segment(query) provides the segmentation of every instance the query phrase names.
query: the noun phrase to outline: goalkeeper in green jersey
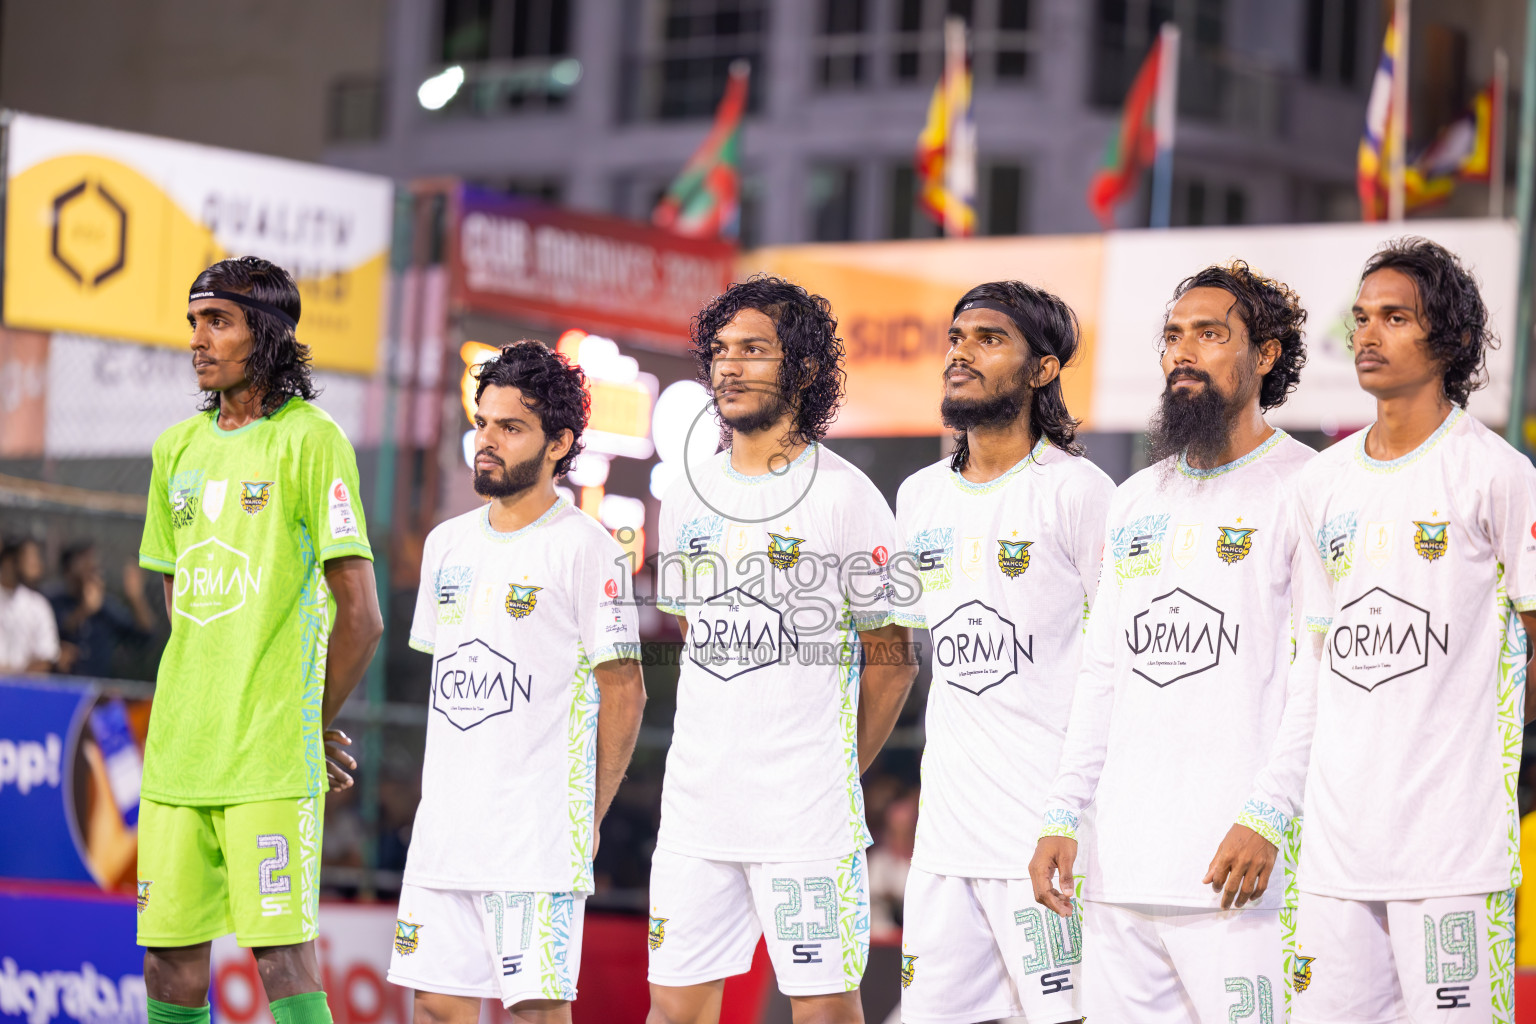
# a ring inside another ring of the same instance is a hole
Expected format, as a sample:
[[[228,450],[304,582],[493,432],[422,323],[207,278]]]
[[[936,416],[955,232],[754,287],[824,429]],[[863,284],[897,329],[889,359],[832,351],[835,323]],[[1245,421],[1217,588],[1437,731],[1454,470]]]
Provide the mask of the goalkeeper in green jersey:
[[[192,283],[188,309],[194,370],[205,399],[200,412],[165,431],[156,441],[140,565],[161,574],[172,632],[160,664],[145,754],[137,878],[138,942],[144,947],[149,1024],[207,1024],[211,940],[231,932],[254,953],[276,1024],[330,1024],[315,949],[324,794],[351,785],[345,735],[326,728],[361,677],[383,633],[353,449],[336,422],[314,405],[308,350],[295,337],[301,297],[289,273],[264,259],[247,257],[216,262]]]

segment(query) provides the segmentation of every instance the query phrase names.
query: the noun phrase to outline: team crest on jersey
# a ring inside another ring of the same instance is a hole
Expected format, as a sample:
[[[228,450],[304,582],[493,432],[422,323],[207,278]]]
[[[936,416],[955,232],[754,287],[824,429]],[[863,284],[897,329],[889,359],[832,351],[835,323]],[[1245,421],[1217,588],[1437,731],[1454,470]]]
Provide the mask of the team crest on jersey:
[[[903,954],[900,975],[901,986],[904,989],[909,987],[914,979],[915,975],[915,961],[918,957],[914,955],[907,955]]]
[[[246,513],[253,516],[262,511],[268,505],[272,481],[242,481],[242,492],[240,500],[241,506]]]
[[[787,570],[791,568],[798,562],[800,555],[799,547],[804,539],[784,536],[770,532],[769,536],[770,540],[767,556],[771,566],[781,570]]]
[[[139,880],[137,883],[137,892],[136,897],[137,911],[140,915],[145,911],[149,900],[151,881]]]
[[[418,923],[411,923],[401,919],[397,919],[394,940],[394,949],[402,955],[410,955],[417,950],[419,943],[419,931],[422,925]]]
[[[649,918],[648,939],[649,949],[656,950],[664,943],[666,935],[665,924],[668,919],[653,916]]]
[[[1415,551],[1426,560],[1432,561],[1444,556],[1448,546],[1448,522],[1427,522],[1415,521],[1416,531],[1413,541]]]
[[[1022,575],[1030,566],[1030,556],[1028,550],[1033,541],[1014,542],[999,540],[999,549],[997,553],[997,564],[1004,575],[1011,579]]]
[[[505,610],[514,618],[519,619],[526,617],[534,610],[537,601],[536,594],[543,587],[533,586],[519,586],[515,584],[509,584],[509,590],[504,603]]]
[[[1312,979],[1312,970],[1311,966],[1316,957],[1297,954],[1295,958],[1295,967],[1293,973],[1294,990],[1298,992],[1306,991]]]
[[[1245,558],[1252,548],[1252,535],[1256,528],[1240,528],[1221,526],[1216,545],[1216,553],[1223,562],[1232,564]]]

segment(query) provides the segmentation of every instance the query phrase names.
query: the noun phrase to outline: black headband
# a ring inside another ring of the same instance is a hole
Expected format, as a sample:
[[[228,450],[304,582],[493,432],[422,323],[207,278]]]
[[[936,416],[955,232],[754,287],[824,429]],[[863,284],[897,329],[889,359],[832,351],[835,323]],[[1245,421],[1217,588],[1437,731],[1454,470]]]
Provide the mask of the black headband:
[[[297,319],[277,306],[241,293],[217,289],[206,289],[190,292],[189,302],[200,299],[211,298],[228,300],[247,308],[271,315],[287,326],[291,330],[296,329]]]
[[[1043,340],[1034,337],[1023,329],[1020,311],[1000,301],[984,298],[980,298],[964,302],[955,313],[955,318],[967,311],[974,309],[989,309],[1003,314],[1009,318],[1030,347],[1039,355],[1051,355],[1061,359],[1060,354],[1048,348]]]

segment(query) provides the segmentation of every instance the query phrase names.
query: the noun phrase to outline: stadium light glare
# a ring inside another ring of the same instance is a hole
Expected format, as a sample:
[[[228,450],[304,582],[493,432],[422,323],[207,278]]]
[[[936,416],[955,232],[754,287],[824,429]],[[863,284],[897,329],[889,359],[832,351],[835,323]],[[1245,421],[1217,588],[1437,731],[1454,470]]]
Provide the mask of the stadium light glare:
[[[418,99],[422,107],[428,110],[440,110],[455,96],[465,81],[465,72],[462,66],[455,65],[425,80],[418,89]]]

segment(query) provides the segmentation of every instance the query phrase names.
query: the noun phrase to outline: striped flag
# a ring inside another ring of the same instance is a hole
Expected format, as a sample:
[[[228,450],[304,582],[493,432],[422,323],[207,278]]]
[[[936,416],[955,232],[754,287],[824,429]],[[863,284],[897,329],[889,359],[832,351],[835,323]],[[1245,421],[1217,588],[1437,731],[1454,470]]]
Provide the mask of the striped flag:
[[[1458,181],[1489,182],[1491,175],[1494,136],[1498,129],[1494,123],[1494,85],[1490,84],[1476,94],[1467,110],[1458,118],[1442,129],[1430,146],[1408,167],[1405,176],[1405,203],[1409,210],[1431,207],[1449,199]]]
[[[1136,193],[1142,171],[1154,164],[1160,152],[1171,149],[1173,132],[1177,84],[1175,43],[1171,60],[1166,60],[1165,45],[1168,34],[1161,31],[1128,90],[1118,127],[1107,143],[1100,166],[1090,181],[1087,193],[1088,206],[1106,229],[1113,226],[1114,207]]]
[[[653,211],[652,223],[681,235],[698,238],[738,237],[739,229],[739,170],[742,124],[748,93],[750,66],[744,59],[731,63],[727,86],[716,113],[710,133],[688,161]]]
[[[930,102],[926,123],[919,137],[916,156],[916,169],[920,184],[919,203],[926,214],[942,227],[946,236],[970,236],[975,233],[976,131],[972,113],[972,76],[966,55],[965,25],[962,19],[951,15],[945,23],[945,66]]]
[[[1388,208],[1390,153],[1388,148],[1390,143],[1389,126],[1394,113],[1392,99],[1396,44],[1396,28],[1394,19],[1389,22],[1368,102],[1364,129],[1357,151],[1357,191],[1360,199],[1363,221],[1377,221],[1386,219]]]

